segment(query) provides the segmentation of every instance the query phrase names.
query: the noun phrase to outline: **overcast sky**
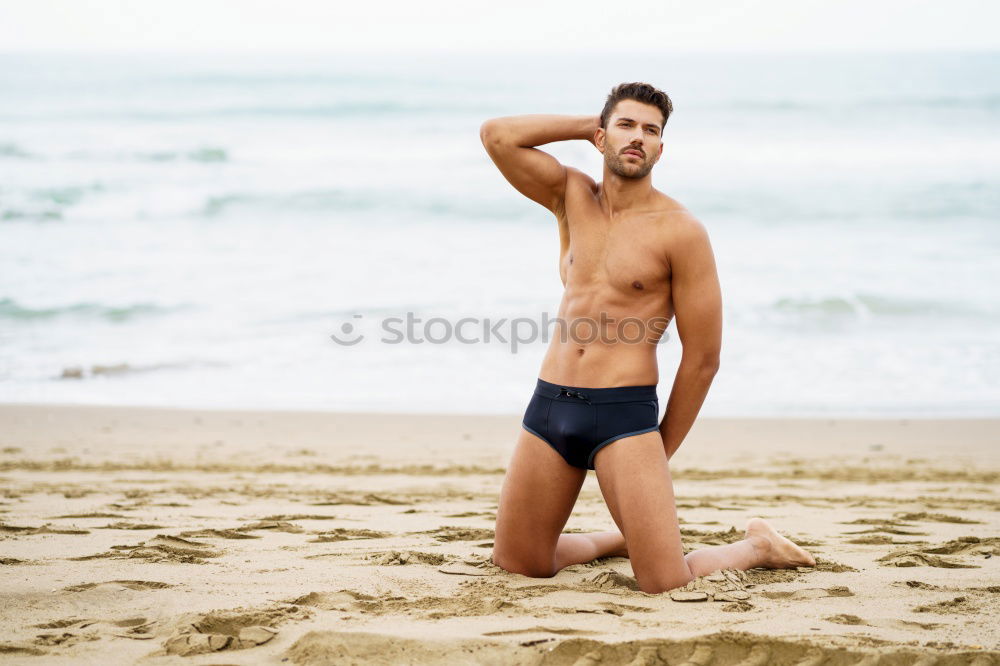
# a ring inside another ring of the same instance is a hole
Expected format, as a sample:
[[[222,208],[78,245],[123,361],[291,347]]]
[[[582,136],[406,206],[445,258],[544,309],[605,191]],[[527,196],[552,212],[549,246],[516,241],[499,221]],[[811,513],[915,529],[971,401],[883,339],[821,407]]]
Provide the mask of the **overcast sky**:
[[[618,0],[497,0],[489,3],[472,0],[157,0],[0,0],[0,51],[41,50],[158,51],[327,51],[382,52],[388,50],[569,51],[588,50],[614,51],[909,50],[975,50],[1000,48],[1000,3],[996,0],[751,0],[724,2],[709,0]]]

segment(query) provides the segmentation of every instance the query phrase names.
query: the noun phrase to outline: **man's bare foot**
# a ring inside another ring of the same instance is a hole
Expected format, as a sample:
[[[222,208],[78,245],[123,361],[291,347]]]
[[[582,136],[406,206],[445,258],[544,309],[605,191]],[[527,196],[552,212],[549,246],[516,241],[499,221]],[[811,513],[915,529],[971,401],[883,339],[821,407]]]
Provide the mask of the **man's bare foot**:
[[[816,562],[812,555],[778,533],[771,525],[761,518],[755,517],[748,521],[745,538],[750,540],[763,562],[757,566],[769,568],[791,568],[799,566],[815,566]]]

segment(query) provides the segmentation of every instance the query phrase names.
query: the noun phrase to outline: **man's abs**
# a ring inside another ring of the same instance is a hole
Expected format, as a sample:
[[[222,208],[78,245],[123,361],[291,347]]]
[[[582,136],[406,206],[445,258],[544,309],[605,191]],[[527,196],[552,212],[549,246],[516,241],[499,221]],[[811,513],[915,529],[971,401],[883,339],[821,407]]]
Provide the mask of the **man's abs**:
[[[573,296],[568,289],[558,317],[548,331],[551,341],[539,373],[539,378],[552,383],[572,386],[598,388],[605,387],[653,385],[658,383],[656,348],[669,322],[669,318],[655,313],[664,311],[660,308],[649,308],[649,303],[609,303],[601,298],[593,301],[585,308],[572,308]],[[610,307],[593,307],[602,301]]]
[[[658,372],[655,346],[624,349],[619,346],[603,345],[599,343],[581,344],[570,342],[563,343],[553,338],[539,372],[539,378],[554,384],[579,387],[598,388],[654,385],[658,383]]]

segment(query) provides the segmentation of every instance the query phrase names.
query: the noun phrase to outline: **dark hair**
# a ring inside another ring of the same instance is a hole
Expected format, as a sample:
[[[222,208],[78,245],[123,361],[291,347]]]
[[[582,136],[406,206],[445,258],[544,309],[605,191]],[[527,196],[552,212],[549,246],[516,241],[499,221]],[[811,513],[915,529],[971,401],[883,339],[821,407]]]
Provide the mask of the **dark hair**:
[[[641,82],[633,82],[631,83],[622,83],[614,87],[608,97],[600,116],[600,127],[605,128],[612,112],[617,103],[626,99],[630,99],[655,106],[662,112],[664,126],[673,110],[671,100],[667,94],[649,84]]]

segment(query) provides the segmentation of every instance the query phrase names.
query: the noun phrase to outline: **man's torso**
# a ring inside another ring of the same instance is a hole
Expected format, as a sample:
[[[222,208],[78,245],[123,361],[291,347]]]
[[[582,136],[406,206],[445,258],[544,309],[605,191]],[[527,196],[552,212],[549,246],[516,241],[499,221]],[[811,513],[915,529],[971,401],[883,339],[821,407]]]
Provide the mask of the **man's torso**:
[[[552,383],[582,387],[604,387],[657,384],[656,344],[674,313],[671,295],[671,270],[669,254],[672,233],[687,211],[671,198],[656,191],[653,205],[643,210],[616,215],[613,220],[602,208],[598,199],[599,187],[589,176],[571,167],[568,172],[564,208],[557,214],[560,237],[560,275],[565,289],[558,316],[559,324],[551,330],[552,340],[538,376]]]

